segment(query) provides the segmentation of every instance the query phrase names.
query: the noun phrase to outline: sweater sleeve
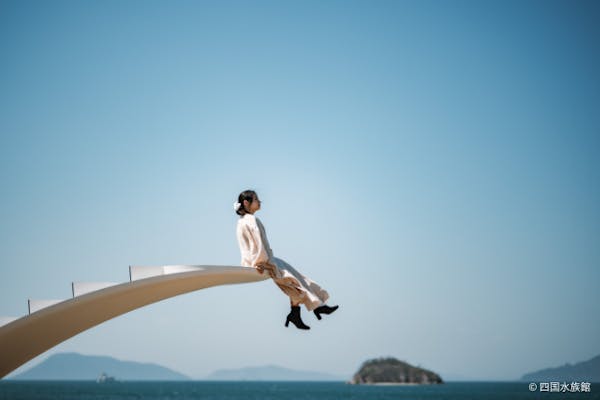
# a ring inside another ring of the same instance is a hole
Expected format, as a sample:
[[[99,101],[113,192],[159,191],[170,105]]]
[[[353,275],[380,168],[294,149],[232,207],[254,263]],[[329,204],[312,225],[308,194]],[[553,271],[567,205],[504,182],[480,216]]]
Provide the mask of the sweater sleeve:
[[[255,218],[250,218],[249,224],[246,225],[246,234],[248,237],[250,244],[250,252],[249,256],[252,267],[263,266],[268,264],[270,259],[268,250],[267,249],[268,243],[263,242],[260,230]]]

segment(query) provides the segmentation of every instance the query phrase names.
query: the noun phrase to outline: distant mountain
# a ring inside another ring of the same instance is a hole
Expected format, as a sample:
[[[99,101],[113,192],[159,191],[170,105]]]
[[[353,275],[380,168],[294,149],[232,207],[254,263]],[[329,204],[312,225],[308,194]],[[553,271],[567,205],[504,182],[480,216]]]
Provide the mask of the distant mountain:
[[[271,365],[272,366],[252,367],[237,369],[230,369],[218,370],[206,377],[206,380],[248,381],[344,381],[345,378],[324,373],[309,371],[299,371]]]
[[[577,363],[573,365],[568,363],[562,366],[553,368],[549,368],[526,374],[520,379],[526,381],[575,381],[600,382],[600,355],[586,361]]]
[[[133,380],[189,380],[187,376],[156,364],[142,363],[127,361],[122,361],[106,356],[91,356],[74,353],[63,353],[53,355],[38,365],[12,378],[18,380],[95,380],[103,373],[113,377],[120,381]]]

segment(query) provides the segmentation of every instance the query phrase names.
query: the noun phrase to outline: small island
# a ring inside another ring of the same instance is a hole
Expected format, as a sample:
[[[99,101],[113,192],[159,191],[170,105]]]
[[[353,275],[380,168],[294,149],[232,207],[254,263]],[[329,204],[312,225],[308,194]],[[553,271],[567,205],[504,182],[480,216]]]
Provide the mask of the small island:
[[[370,360],[365,362],[349,383],[354,384],[378,384],[382,385],[387,384],[440,384],[444,382],[439,375],[431,371],[413,366],[405,362],[392,358],[380,358]]]

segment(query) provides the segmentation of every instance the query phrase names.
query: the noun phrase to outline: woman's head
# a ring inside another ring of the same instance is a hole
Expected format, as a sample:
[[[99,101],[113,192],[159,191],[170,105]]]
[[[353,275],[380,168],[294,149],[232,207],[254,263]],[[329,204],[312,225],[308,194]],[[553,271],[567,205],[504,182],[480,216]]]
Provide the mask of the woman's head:
[[[253,214],[260,209],[261,202],[258,197],[255,191],[251,190],[247,190],[240,193],[237,201],[234,206],[235,211],[238,215],[242,216],[246,214]]]

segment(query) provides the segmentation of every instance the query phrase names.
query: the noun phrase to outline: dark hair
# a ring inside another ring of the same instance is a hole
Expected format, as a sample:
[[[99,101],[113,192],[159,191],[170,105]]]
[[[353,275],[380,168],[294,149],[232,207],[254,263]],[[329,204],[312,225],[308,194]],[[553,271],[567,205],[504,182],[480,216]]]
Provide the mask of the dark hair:
[[[244,205],[244,200],[246,200],[250,203],[252,203],[257,197],[257,195],[255,191],[251,190],[246,190],[242,192],[241,192],[238,197],[238,203],[240,203],[240,206],[238,210],[236,210],[236,214],[242,216],[248,213]]]

